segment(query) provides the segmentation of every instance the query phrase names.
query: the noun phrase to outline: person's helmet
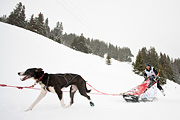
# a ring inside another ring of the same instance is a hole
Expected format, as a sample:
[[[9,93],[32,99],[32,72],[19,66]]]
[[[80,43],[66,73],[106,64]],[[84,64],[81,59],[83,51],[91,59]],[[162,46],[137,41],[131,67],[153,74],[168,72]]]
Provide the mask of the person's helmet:
[[[152,66],[148,63],[145,64],[146,68],[147,66],[151,67]]]

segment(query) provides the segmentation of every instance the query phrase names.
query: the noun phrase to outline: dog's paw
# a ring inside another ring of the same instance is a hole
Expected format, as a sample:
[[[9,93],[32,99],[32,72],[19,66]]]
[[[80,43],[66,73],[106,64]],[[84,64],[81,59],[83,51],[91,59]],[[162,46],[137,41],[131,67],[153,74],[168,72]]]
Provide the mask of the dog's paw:
[[[29,107],[29,108],[24,111],[26,112],[33,110],[32,109],[32,107]]]
[[[94,107],[95,105],[91,100],[90,105],[90,106]]]
[[[69,108],[71,106],[69,105],[64,105],[66,104],[62,105],[61,104],[62,108]]]
[[[28,109],[23,112],[26,112],[31,111],[33,109]]]

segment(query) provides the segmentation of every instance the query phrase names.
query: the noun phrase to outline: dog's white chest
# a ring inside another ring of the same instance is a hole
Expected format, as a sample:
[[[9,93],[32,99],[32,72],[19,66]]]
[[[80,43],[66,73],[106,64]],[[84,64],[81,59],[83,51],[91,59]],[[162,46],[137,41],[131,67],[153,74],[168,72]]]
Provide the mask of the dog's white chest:
[[[49,86],[47,89],[49,89],[47,90],[53,93],[56,93],[54,87]],[[44,88],[45,88],[45,86],[41,81],[40,83],[41,87]]]
[[[48,87],[49,91],[53,93],[55,93],[55,91],[54,87]]]

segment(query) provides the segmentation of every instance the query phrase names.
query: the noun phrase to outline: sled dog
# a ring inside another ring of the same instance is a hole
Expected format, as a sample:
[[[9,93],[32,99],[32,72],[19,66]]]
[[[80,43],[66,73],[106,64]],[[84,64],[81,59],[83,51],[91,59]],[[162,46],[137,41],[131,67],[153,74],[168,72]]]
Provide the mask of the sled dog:
[[[90,96],[86,95],[92,90],[88,90],[86,86],[86,81],[80,76],[81,75],[68,73],[64,74],[49,74],[44,72],[42,68],[32,68],[28,69],[24,72],[18,72],[19,77],[20,76],[23,76],[23,78],[21,78],[21,81],[24,81],[31,78],[35,80],[35,81],[41,85],[41,92],[39,96],[37,98],[33,103],[26,111],[32,110],[35,106],[47,93],[48,92],[52,92],[56,93],[60,101],[62,107],[65,108],[69,107],[70,106],[74,103],[74,95],[77,90],[79,90],[79,92],[82,96],[86,97],[89,101],[91,106],[94,106],[94,104],[91,100]],[[64,103],[63,99],[63,95],[62,88],[70,86],[70,103],[67,107]]]

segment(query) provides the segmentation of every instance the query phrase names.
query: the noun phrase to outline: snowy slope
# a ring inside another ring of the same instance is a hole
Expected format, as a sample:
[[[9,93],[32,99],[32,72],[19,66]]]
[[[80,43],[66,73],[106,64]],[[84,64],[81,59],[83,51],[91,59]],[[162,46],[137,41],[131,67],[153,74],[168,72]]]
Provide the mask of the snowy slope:
[[[112,66],[105,65],[105,59],[104,59],[94,55],[81,53],[73,50],[48,39],[42,36],[20,28],[2,23],[0,23],[0,54],[1,58],[0,63],[0,74],[1,72],[0,84],[4,83],[4,84],[24,86],[30,86],[35,82],[31,80],[23,82],[20,82],[17,72],[26,70],[27,68],[38,67],[43,68],[45,72],[52,73],[75,73],[79,74],[90,84],[98,90],[108,93],[118,93],[123,92],[139,84],[143,81],[142,77],[135,75],[132,71],[132,66],[128,63],[122,63],[112,60]],[[49,120],[68,119],[66,120],[75,119],[83,120],[102,119],[108,120],[111,119],[135,119],[139,120],[144,119],[154,119],[154,118],[166,120],[172,119],[174,120],[179,119],[178,116],[180,104],[180,86],[172,82],[168,82],[167,85],[163,86],[167,95],[164,98],[159,91],[158,94],[158,101],[151,103],[127,103],[119,96],[90,95],[96,107],[90,107],[88,101],[77,92],[75,96],[75,103],[70,108],[66,109],[61,108],[58,98],[55,94],[49,93],[31,112],[24,112],[25,109],[31,105],[38,95],[40,91],[36,90],[25,89],[21,90],[13,88],[4,88],[0,87],[0,120],[18,120],[20,119],[25,120],[40,119]],[[69,102],[69,94],[64,92],[64,98],[67,105]],[[38,84],[36,87],[40,87]]]

